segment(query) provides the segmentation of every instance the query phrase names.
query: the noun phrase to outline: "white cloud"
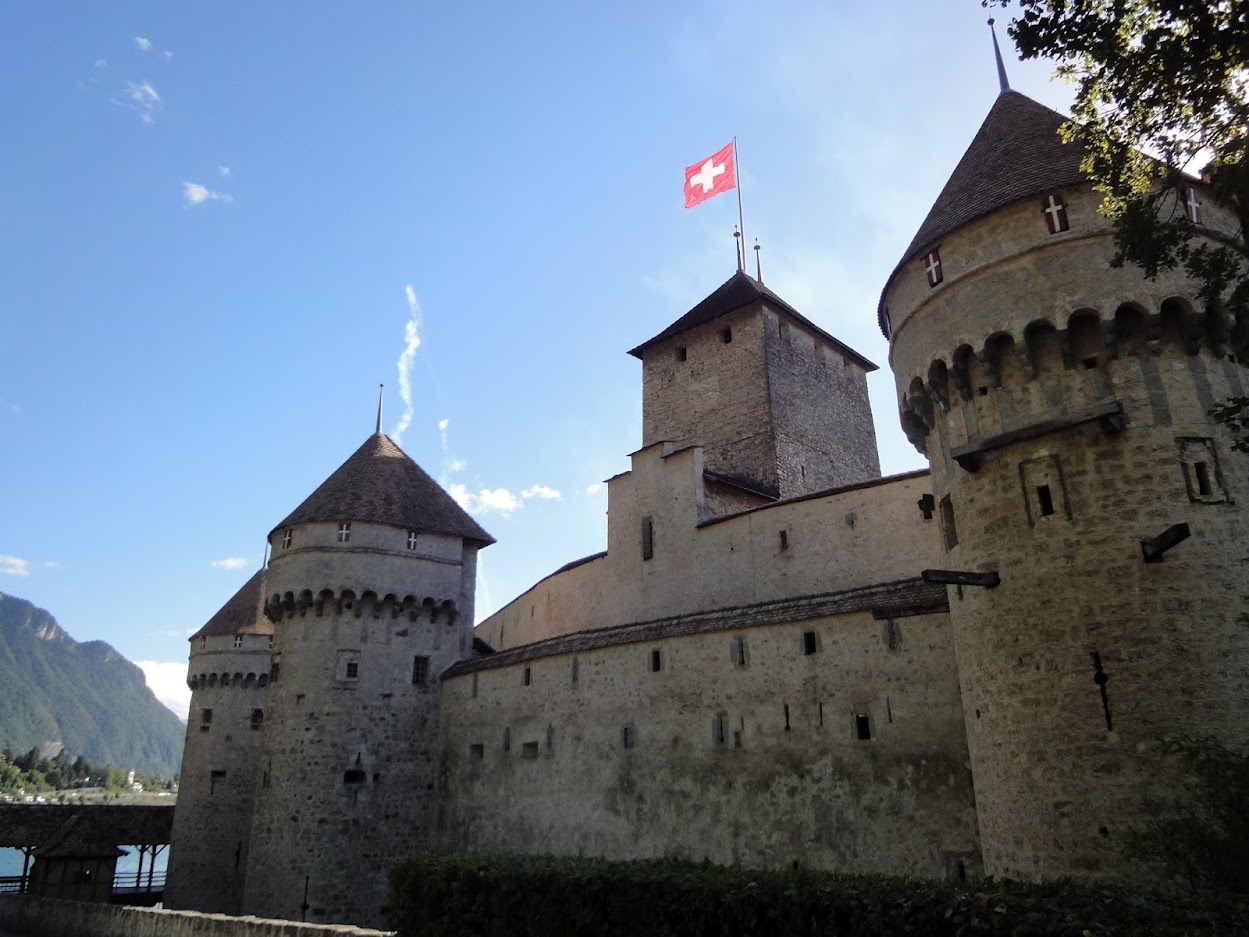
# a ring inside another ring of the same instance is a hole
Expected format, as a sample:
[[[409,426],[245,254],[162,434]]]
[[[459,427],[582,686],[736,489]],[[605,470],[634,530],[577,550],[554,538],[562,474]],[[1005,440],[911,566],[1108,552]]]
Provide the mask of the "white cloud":
[[[147,124],[154,124],[154,111],[161,105],[161,99],[159,94],[149,81],[140,82],[128,81],[120,99],[116,97],[110,99],[112,103],[138,113],[142,121]]]
[[[562,495],[560,491],[543,484],[535,484],[529,488],[522,490],[521,497],[527,500],[533,498],[537,498],[545,500],[562,500]]]
[[[482,488],[476,493],[469,491],[463,483],[450,486],[449,493],[458,504],[471,514],[480,514],[497,513],[506,518],[523,507],[523,502],[507,489],[503,488],[494,489]]]
[[[162,53],[163,60],[167,63],[173,60],[174,54],[170,51],[167,50]]]
[[[590,495],[596,495],[605,489],[605,483],[597,482],[589,485],[585,488],[585,492]]]
[[[218,172],[221,177],[230,177],[232,173],[231,167],[224,165],[218,165]]]
[[[147,684],[159,701],[172,711],[184,722],[187,718],[192,693],[187,685],[187,667],[186,663],[147,661],[135,661],[136,665],[143,671]]]
[[[443,418],[438,423],[438,427],[440,434],[442,448],[445,452],[448,444],[448,437],[447,433],[449,425],[449,418]]]
[[[198,183],[183,181],[183,200],[192,206],[201,204],[206,201],[220,201],[224,203],[229,203],[233,201],[232,196],[214,191]]]
[[[452,473],[462,471],[467,467],[467,463],[465,460],[458,458],[452,458],[445,462],[445,468],[447,472]]]
[[[400,395],[404,405],[404,411],[391,434],[397,444],[401,444],[403,434],[411,424],[414,414],[414,406],[411,387],[411,375],[417,352],[421,344],[420,334],[421,312],[414,289],[411,284],[406,284],[405,290],[409,311],[409,318],[405,325],[405,338],[404,347],[397,361],[397,366],[400,388]]]
[[[97,58],[94,62],[94,68],[100,69],[107,68],[108,63],[105,59],[101,58]]]
[[[135,44],[141,52],[149,52],[152,46],[151,40],[146,37],[140,36],[134,36],[133,39]]]
[[[44,568],[56,568],[60,565],[58,561],[46,561],[41,564]]]
[[[246,566],[248,561],[245,557],[231,557],[220,560],[213,561],[209,564],[213,568],[229,570],[234,570],[242,568]]]
[[[0,555],[0,574],[4,574],[13,576],[24,577],[29,576],[29,561],[15,556]]]

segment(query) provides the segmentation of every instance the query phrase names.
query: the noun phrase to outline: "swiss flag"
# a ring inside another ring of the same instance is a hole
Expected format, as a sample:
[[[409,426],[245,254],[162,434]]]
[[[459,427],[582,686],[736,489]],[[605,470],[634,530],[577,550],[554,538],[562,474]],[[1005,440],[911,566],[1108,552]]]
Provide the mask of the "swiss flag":
[[[684,188],[685,208],[691,208],[708,199],[736,187],[734,151],[734,144],[731,142],[708,158],[686,167]]]

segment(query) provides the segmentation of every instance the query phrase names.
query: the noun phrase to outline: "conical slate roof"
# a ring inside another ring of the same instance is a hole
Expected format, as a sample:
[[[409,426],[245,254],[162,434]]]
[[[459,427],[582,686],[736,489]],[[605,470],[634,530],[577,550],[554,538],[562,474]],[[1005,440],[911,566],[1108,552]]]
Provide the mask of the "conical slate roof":
[[[643,351],[655,344],[709,322],[760,300],[765,300],[828,341],[869,371],[877,370],[877,366],[809,320],[774,292],[740,269],[719,287],[660,333],[633,349],[628,353],[640,359]]]
[[[302,503],[273,530],[316,521],[358,521],[382,523],[414,530],[457,536],[486,545],[496,542],[443,489],[386,435],[376,432]]]
[[[886,284],[885,291],[902,266],[918,255],[932,249],[941,238],[972,221],[1016,201],[1087,180],[1079,165],[1085,152],[1079,143],[1065,144],[1057,131],[1067,118],[1020,93],[1006,89],[998,97]],[[880,321],[883,329],[883,290]]]
[[[241,634],[272,634],[272,625],[263,612],[265,596],[265,570],[261,569],[252,576],[201,629],[191,636],[191,641],[207,636],[219,636]]]

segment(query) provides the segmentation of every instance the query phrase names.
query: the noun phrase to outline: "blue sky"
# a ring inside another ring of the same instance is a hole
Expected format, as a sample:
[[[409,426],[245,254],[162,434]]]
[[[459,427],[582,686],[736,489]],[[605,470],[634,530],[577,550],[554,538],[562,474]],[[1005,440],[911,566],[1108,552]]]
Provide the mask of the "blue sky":
[[[182,693],[188,637],[261,565],[266,533],[373,432],[377,384],[386,383],[386,428],[421,465],[461,497],[499,542],[481,555],[479,618],[569,560],[604,548],[607,479],[640,443],[640,364],[625,352],[659,331],[733,273],[733,196],[682,208],[682,169],[738,136],[748,237],[761,240],[766,283],[829,331],[883,367],[870,381],[885,472],[923,464],[899,432],[885,344],[874,326],[877,294],[998,92],[985,11],[976,0],[879,4],[709,3],[45,3],[11,6],[0,34],[0,94],[9,129],[0,142],[0,589],[49,609],[77,640],[102,639],[145,667],[160,696]],[[1007,58],[1012,87],[1062,111],[1072,96],[1045,65]],[[409,400],[400,395],[399,365],[409,364]]]

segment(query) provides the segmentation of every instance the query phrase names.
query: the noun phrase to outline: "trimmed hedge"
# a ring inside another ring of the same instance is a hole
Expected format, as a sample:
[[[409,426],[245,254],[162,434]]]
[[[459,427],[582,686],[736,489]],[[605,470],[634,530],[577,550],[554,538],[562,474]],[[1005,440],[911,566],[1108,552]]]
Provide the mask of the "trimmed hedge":
[[[753,935],[880,937],[887,935],[974,937],[981,935],[1105,937],[1112,935],[1249,935],[1249,904],[1234,899],[1141,897],[1122,890],[1061,882],[1036,885],[1007,880],[967,883],[834,874],[812,871],[753,871],[668,860],[613,862],[597,859],[495,855],[428,855],[396,862],[391,870],[390,925],[403,937],[525,937],[668,937],[717,937]]]

